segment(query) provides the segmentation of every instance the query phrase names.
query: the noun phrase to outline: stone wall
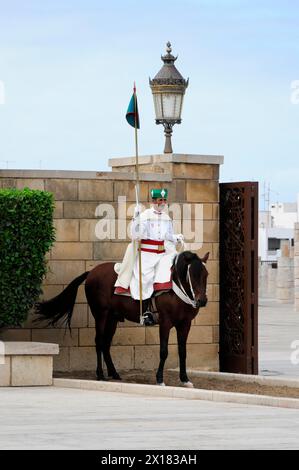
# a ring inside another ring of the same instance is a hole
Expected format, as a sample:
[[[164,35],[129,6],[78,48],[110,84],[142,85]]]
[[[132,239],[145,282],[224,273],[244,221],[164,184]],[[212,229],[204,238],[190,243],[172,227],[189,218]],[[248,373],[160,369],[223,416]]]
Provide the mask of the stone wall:
[[[276,299],[281,303],[289,303],[294,301],[294,259],[291,252],[288,239],[281,242],[281,255],[278,259],[277,270],[276,295]]]
[[[47,257],[49,271],[43,286],[44,298],[48,299],[60,293],[73,278],[101,263],[108,261],[121,260],[129,239],[100,241],[95,235],[95,227],[99,220],[96,209],[101,204],[111,204],[115,209],[118,216],[126,218],[126,224],[130,219],[130,213],[123,215],[117,213],[117,206],[118,196],[126,196],[128,203],[134,205],[135,197],[135,189],[134,158],[110,160],[113,172],[93,172],[26,170],[0,170],[0,187],[30,188],[51,191],[55,196],[56,204],[55,213],[56,243]],[[188,342],[188,366],[209,370],[218,370],[219,310],[219,166],[224,158],[215,156],[165,155],[140,157],[141,200],[145,205],[149,205],[149,188],[154,187],[168,187],[170,202],[191,203],[203,204],[203,247],[197,251],[200,256],[210,251],[208,287],[208,305],[193,322]],[[79,287],[73,318],[71,335],[63,329],[43,328],[39,325],[33,324],[30,317],[23,328],[8,329],[0,335],[1,340],[34,341],[60,343],[60,356],[55,359],[54,367],[57,371],[80,370],[94,370],[96,365],[96,356],[94,346],[95,331],[93,318],[87,305],[83,285]],[[120,369],[130,369],[135,368],[152,369],[157,367],[159,358],[159,327],[145,328],[127,321],[120,324],[114,338],[112,352],[116,367]],[[175,331],[171,331],[167,367],[178,367],[177,349]],[[194,221],[194,214],[191,209],[190,218]]]

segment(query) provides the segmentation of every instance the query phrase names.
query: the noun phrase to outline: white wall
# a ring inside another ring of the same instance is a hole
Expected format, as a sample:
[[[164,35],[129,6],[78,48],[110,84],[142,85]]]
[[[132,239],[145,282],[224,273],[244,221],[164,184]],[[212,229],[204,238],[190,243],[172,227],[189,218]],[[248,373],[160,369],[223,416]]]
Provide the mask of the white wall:
[[[276,252],[272,253],[268,252],[268,238],[287,239],[291,240],[294,236],[294,224],[299,221],[299,192],[297,198],[297,203],[279,203],[271,204],[270,209],[270,213],[267,211],[259,211],[259,257],[263,260],[276,260],[279,253]]]
[[[271,204],[271,215],[273,218],[273,226],[276,227],[286,228],[293,229],[298,217],[297,207],[297,203],[277,203],[275,204]]]
[[[261,259],[263,261],[267,260],[267,229],[265,228],[259,228],[258,250],[258,255]]]

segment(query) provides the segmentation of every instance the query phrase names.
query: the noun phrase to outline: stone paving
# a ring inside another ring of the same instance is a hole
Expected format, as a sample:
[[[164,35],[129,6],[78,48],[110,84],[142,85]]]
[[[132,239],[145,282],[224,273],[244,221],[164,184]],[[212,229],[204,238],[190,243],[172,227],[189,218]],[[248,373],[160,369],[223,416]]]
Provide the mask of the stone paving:
[[[0,449],[7,449],[177,449],[298,449],[299,411],[286,409],[210,402],[206,401],[162,398],[101,392],[50,387],[37,387],[33,388],[3,388],[0,392]]]
[[[260,374],[267,375],[288,376],[299,377],[299,312],[295,311],[293,303],[283,304],[271,299],[260,299],[259,306],[259,366]],[[298,341],[295,349],[291,349],[291,345],[294,341]],[[292,352],[295,360],[298,364],[292,363],[291,358]],[[298,352],[296,355],[296,349]]]

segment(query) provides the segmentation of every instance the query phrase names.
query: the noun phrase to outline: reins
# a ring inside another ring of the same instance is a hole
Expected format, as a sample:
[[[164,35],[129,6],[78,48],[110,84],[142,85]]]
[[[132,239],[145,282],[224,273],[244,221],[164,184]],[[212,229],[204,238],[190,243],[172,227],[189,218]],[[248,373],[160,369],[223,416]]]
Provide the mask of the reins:
[[[190,268],[191,262],[189,265],[188,263],[186,281],[188,284],[191,292],[192,298],[189,297],[181,282],[177,269],[177,264],[180,254],[178,254],[175,259],[174,268],[177,274],[178,283],[179,285],[178,286],[174,280],[173,281],[173,286],[172,288],[176,295],[187,304],[191,305],[194,308],[198,308],[197,302],[195,299],[195,295],[194,290],[192,284],[190,273]]]

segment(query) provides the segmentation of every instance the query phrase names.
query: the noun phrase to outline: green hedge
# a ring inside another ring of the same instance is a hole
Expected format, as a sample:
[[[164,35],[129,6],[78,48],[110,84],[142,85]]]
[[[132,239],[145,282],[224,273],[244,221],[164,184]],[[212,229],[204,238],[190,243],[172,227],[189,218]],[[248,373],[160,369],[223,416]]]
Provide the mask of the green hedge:
[[[25,321],[30,310],[42,292],[41,285],[47,269],[47,263],[45,259],[45,255],[53,244],[55,240],[55,234],[53,224],[54,199],[52,193],[26,188],[22,190],[12,189],[0,189],[0,328],[4,326],[19,326]]]

